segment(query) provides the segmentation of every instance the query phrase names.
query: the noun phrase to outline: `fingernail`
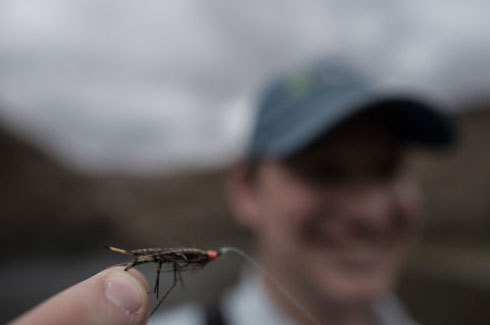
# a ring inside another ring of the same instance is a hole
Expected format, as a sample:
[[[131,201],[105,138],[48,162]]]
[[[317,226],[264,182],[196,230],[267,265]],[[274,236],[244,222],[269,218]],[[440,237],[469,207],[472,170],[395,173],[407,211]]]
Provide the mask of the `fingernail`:
[[[106,278],[105,285],[105,296],[112,302],[130,313],[134,313],[140,309],[143,303],[142,289],[137,280],[127,273],[113,273]]]

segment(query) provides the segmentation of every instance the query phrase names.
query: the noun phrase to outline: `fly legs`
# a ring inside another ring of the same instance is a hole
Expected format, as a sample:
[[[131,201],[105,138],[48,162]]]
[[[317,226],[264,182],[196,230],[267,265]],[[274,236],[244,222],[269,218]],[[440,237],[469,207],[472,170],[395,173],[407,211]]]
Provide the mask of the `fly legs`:
[[[151,312],[150,316],[158,309],[165,299],[175,287],[177,283],[180,280],[183,284],[182,279],[178,266],[177,262],[173,262],[173,281],[171,285],[160,300],[158,302]],[[158,295],[159,277],[161,269],[161,265],[160,263],[157,269],[157,279],[155,288],[156,290],[157,299],[158,299]]]

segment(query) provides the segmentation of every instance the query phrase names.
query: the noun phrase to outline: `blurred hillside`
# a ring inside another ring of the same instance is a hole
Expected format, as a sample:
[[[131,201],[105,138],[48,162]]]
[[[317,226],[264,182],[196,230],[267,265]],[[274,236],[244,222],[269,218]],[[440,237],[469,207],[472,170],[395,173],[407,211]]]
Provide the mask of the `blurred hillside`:
[[[94,205],[91,195],[96,185],[90,179],[68,170],[46,155],[41,150],[5,129],[0,128],[0,150],[1,154],[0,167],[1,186],[0,191],[1,198],[0,211],[1,218],[0,237],[2,254],[18,254],[24,251],[30,251],[34,253],[63,249],[70,250],[90,245],[91,238],[103,239],[99,236],[114,235],[116,231],[111,225],[109,217]]]
[[[143,246],[156,246],[167,245],[174,240],[192,241],[196,244],[203,241],[208,242],[236,239],[238,231],[227,215],[221,184],[223,171],[211,171],[141,177],[121,176],[106,176],[98,177],[80,174],[68,169],[30,143],[16,136],[4,128],[0,128],[0,151],[2,155],[0,162],[1,187],[0,224],[0,251],[4,254],[28,252],[33,253],[64,253],[118,243],[122,245]]]

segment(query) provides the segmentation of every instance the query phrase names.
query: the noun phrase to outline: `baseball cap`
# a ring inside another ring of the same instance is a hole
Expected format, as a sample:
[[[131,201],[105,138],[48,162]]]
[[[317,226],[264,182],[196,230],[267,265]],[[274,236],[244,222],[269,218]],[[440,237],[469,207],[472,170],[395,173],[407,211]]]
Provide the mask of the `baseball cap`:
[[[455,130],[450,118],[433,103],[412,94],[388,93],[377,89],[375,84],[360,73],[351,65],[339,60],[325,60],[283,75],[272,82],[265,90],[259,102],[255,127],[247,152],[248,158],[267,157],[284,158],[303,149],[347,119],[365,111],[372,110],[394,129],[398,135],[408,142],[413,142],[428,146],[441,147],[448,146],[455,141]]]

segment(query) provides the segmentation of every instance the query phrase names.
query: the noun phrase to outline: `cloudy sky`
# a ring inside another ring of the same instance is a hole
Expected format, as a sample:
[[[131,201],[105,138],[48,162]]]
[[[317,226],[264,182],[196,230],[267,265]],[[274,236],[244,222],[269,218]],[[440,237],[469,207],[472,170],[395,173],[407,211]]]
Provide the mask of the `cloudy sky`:
[[[165,1],[143,0],[1,0],[0,8],[0,119],[34,140],[72,166],[93,171],[121,170],[132,171],[160,170],[184,166],[220,164],[239,154],[248,135],[256,92],[266,76],[273,72],[313,57],[332,53],[350,56],[387,86],[424,90],[454,103],[483,96],[490,83],[489,57],[490,3],[485,1],[414,0],[410,1],[376,0],[367,1],[273,0],[266,1],[194,0]]]

